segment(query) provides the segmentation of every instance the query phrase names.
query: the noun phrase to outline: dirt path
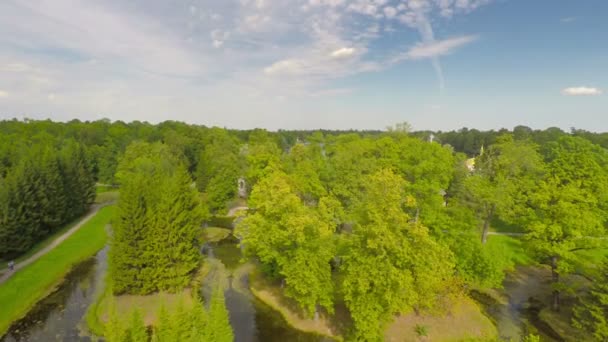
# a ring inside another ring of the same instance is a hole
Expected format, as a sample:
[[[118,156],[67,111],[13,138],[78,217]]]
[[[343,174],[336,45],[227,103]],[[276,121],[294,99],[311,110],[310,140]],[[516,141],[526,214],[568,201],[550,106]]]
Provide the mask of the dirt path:
[[[81,228],[85,224],[94,216],[95,216],[100,209],[105,206],[112,203],[106,203],[108,204],[97,205],[93,205],[89,211],[89,213],[78,222],[71,228],[63,234],[50,243],[50,244],[34,254],[27,259],[15,264],[15,268],[13,272],[6,269],[2,275],[0,275],[0,284],[4,283],[7,280],[14,274],[23,268],[27,266],[49,252]]]

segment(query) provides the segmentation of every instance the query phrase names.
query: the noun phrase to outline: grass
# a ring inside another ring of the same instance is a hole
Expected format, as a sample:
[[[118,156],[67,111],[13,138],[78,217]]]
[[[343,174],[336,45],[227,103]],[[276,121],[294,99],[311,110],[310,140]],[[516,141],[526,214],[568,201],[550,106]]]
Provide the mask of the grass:
[[[98,204],[109,203],[109,202],[116,201],[119,197],[119,192],[117,191],[108,191],[106,192],[98,193],[97,192],[96,197],[94,202]]]
[[[30,265],[19,271],[0,286],[0,335],[4,334],[12,322],[25,316],[30,309],[41,299],[50,293],[63,279],[73,266],[85,260],[93,255],[105,245],[107,237],[105,228],[113,216],[115,209],[111,205],[102,209],[87,223],[71,236],[55,248]]]
[[[486,247],[492,256],[496,258],[499,262],[504,263],[505,269],[511,269],[517,266],[524,266],[533,265],[535,262],[533,258],[526,250],[521,237],[517,237],[500,235],[490,235],[487,240]]]
[[[449,312],[443,316],[422,314],[418,315],[414,313],[398,316],[389,326],[385,333],[385,341],[391,342],[412,341],[459,341],[472,338],[476,338],[492,340],[497,337],[498,334],[493,322],[483,314],[481,309],[474,301],[467,297],[459,297],[450,308]]]

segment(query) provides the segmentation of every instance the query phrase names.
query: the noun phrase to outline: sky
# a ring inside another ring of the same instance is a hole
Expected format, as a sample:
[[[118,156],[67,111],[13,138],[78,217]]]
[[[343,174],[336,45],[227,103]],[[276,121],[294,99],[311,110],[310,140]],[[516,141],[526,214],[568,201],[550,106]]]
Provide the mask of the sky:
[[[541,129],[554,126],[569,129],[573,127],[594,131],[608,131],[608,0],[159,0],[1,0],[0,5],[0,119],[16,118],[51,119],[61,121],[102,119],[157,122],[168,120],[232,128],[303,129],[380,129],[407,120],[416,130],[449,130],[464,127],[483,129],[511,128],[519,124]]]

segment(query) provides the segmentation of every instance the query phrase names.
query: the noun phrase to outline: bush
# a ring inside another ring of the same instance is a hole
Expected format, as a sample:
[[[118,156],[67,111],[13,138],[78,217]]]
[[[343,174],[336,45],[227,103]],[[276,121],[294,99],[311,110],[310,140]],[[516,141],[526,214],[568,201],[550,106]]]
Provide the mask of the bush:
[[[415,331],[418,337],[424,337],[428,336],[428,330],[426,326],[421,325],[417,324],[415,327]]]

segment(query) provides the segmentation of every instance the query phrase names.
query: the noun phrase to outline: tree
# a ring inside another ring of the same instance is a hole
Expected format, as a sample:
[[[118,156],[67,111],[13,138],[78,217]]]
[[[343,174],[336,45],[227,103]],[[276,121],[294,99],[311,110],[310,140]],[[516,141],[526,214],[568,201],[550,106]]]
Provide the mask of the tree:
[[[608,260],[604,262],[601,271],[601,275],[593,283],[589,295],[581,300],[580,304],[574,308],[574,314],[573,323],[576,328],[584,330],[591,333],[599,341],[603,341],[608,340]]]
[[[548,262],[551,268],[553,287],[553,310],[560,310],[560,293],[564,286],[559,277],[572,271],[572,262],[578,250],[596,248],[600,242],[600,238],[606,235],[608,183],[608,152],[601,148],[581,138],[571,137],[563,137],[548,146],[546,174],[530,198],[531,215],[527,215],[526,238],[530,247],[541,261]]]
[[[131,318],[129,324],[126,335],[128,336],[126,341],[133,342],[148,342],[149,339],[146,327],[143,321],[142,316],[138,309],[134,309],[131,314]]]
[[[146,294],[160,290],[175,292],[189,284],[191,273],[198,267],[200,255],[198,248],[198,236],[203,217],[198,196],[184,165],[177,160],[161,157],[167,150],[161,145],[134,144],[133,149],[129,148],[120,166],[117,178],[122,183],[117,218],[112,236],[109,263],[114,293]]]
[[[209,307],[207,334],[207,341],[220,342],[232,342],[234,339],[234,335],[230,324],[228,312],[225,305],[223,289],[219,286],[216,286],[212,295]]]
[[[261,179],[279,167],[281,152],[275,141],[273,141],[265,130],[256,130],[249,136],[249,143],[244,153],[245,153],[247,163],[246,174],[247,181],[249,186],[252,187]]]
[[[450,252],[431,238],[426,228],[419,224],[412,222],[411,217],[405,213],[404,208],[414,206],[414,198],[406,193],[407,182],[389,170],[381,170],[365,178],[364,198],[356,212],[357,220],[350,241],[349,249],[343,260],[341,271],[343,278],[341,289],[344,295],[344,300],[353,318],[356,340],[381,341],[383,328],[394,313],[406,312],[412,308],[423,309],[430,308],[435,305],[445,281],[452,277],[453,269]]]
[[[318,304],[333,312],[333,287],[330,262],[334,255],[334,247],[332,236],[336,226],[332,211],[336,203],[324,198],[320,200],[318,208],[306,206],[296,194],[290,178],[284,172],[276,171],[269,176],[260,180],[253,190],[249,202],[250,207],[254,208],[254,212],[243,220],[237,227],[237,235],[242,237],[241,243],[245,248],[246,253],[259,259],[271,276],[284,278],[286,285],[285,294],[294,299],[311,315],[317,310]]]
[[[536,182],[542,171],[542,160],[537,151],[536,146],[525,141],[514,141],[511,136],[507,135],[499,138],[496,144],[492,145],[484,154],[477,159],[474,173],[465,180],[465,187],[468,194],[468,201],[478,214],[483,226],[481,237],[482,244],[486,242],[491,222],[497,215],[507,222],[520,223],[522,217],[528,214],[528,197],[534,190]]]
[[[196,180],[199,191],[206,193],[210,209],[215,212],[225,208],[227,202],[235,197],[237,192],[237,181],[243,174],[243,163],[240,156],[240,147],[237,140],[232,137],[225,130],[214,128],[209,133],[209,141],[206,145],[200,156],[196,172]]]
[[[188,285],[192,273],[199,265],[200,255],[198,238],[200,234],[200,228],[203,221],[203,214],[197,192],[192,186],[192,181],[184,166],[177,166],[172,175],[168,176],[161,181],[156,191],[160,192],[160,197],[151,210],[147,211],[149,225],[147,233],[151,245],[147,247],[153,261],[154,289],[163,290],[173,292],[177,291]]]

